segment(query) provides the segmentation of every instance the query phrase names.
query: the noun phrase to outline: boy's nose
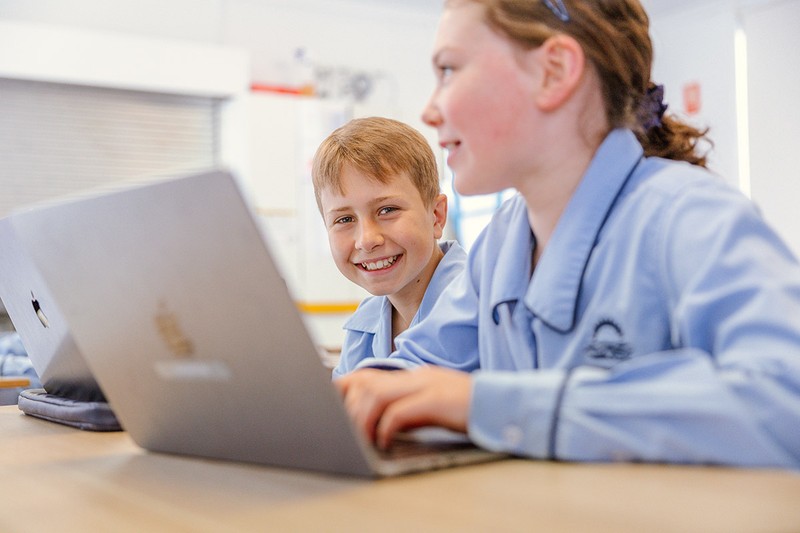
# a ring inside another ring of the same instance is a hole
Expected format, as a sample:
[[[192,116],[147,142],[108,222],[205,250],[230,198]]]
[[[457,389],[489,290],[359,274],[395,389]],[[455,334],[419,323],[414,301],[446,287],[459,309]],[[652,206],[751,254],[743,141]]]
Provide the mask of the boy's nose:
[[[359,233],[356,242],[356,247],[361,250],[367,251],[371,251],[384,243],[384,239],[379,227],[375,224],[371,222],[361,222],[359,226]]]

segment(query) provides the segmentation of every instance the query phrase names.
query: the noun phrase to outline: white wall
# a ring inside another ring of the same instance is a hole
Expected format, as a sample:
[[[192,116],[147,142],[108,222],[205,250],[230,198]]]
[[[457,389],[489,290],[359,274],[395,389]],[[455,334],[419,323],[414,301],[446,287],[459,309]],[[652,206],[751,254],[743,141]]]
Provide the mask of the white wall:
[[[138,34],[153,37],[164,37],[209,42],[220,44],[220,14],[225,0],[36,0],[0,0],[0,19],[26,21],[71,26],[79,28]]]
[[[696,1],[648,0],[652,7],[652,32],[655,49],[654,80],[665,84],[666,96],[671,111],[682,111],[682,87],[689,82],[699,82],[702,89],[702,111],[690,120],[700,126],[708,126],[715,146],[710,155],[710,166],[732,184],[741,184],[763,211],[766,219],[774,226],[796,253],[800,256],[800,223],[796,214],[800,198],[800,182],[795,169],[794,154],[800,135],[800,106],[796,106],[795,97],[800,79],[800,34],[796,29],[800,19],[800,0],[700,0]],[[737,66],[735,54],[735,34],[739,27],[746,37],[746,92],[738,102],[736,90]],[[740,119],[749,124],[743,144],[737,136],[737,126]]]
[[[285,78],[290,69],[295,48],[305,48],[313,62],[323,66],[346,67],[385,75],[378,86],[381,109],[375,110],[421,127],[419,116],[434,81],[429,61],[438,12],[437,2],[432,2],[429,10],[409,8],[401,2],[394,4],[347,1],[323,2],[316,0],[239,0],[226,3],[223,39],[226,43],[241,45],[252,52],[253,80],[266,82]]]
[[[652,80],[665,85],[665,102],[669,104],[668,113],[676,113],[700,128],[709,127],[709,136],[715,144],[709,155],[709,167],[734,185],[739,183],[735,85],[734,34],[737,25],[735,13],[727,0],[696,2],[689,7],[662,12],[651,21],[651,33],[654,45],[654,64]],[[683,88],[689,83],[698,83],[701,88],[701,111],[695,115],[689,115],[685,112],[683,102]]]
[[[796,99],[800,85],[800,0],[783,0],[746,6],[741,15],[748,43],[750,166],[752,198],[759,204],[768,220],[782,233],[796,254],[800,257],[800,217],[797,210],[800,205],[800,174],[797,163],[797,152],[800,147],[800,105]]]
[[[399,2],[360,0],[158,0],[0,0],[0,20],[27,21],[109,31],[246,47],[251,57],[251,75],[253,81],[277,84],[286,83],[290,77],[294,49],[305,48],[314,62],[327,67],[342,67],[385,75],[376,88],[377,102],[368,103],[362,113],[379,112],[410,123],[426,131],[418,117],[434,83],[429,58],[440,7],[439,1],[407,0]]]

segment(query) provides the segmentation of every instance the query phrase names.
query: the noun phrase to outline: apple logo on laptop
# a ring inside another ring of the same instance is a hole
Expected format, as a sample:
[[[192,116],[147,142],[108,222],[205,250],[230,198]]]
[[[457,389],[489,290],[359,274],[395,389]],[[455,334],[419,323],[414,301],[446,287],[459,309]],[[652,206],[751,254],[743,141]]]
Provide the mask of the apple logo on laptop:
[[[49,321],[41,308],[41,306],[32,291],[31,296],[32,300],[31,300],[33,308],[38,318],[41,323],[45,328],[49,328]]]
[[[169,310],[165,302],[160,300],[158,310],[154,318],[158,333],[170,351],[178,358],[187,358],[194,356],[194,347],[192,342],[184,332],[179,323],[177,315]]]

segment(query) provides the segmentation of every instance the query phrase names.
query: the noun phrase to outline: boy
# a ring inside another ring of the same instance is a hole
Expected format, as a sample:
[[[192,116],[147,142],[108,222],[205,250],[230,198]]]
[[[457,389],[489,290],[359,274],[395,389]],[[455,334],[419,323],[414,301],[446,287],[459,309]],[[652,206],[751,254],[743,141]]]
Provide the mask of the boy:
[[[411,127],[391,119],[374,117],[353,120],[335,131],[320,145],[313,159],[312,176],[316,199],[328,233],[330,247],[335,263],[344,276],[374,295],[365,299],[344,326],[346,333],[339,364],[334,370],[333,377],[339,377],[355,369],[362,360],[369,358],[385,358],[393,351],[395,337],[425,317],[442,291],[464,268],[467,253],[454,241],[439,243],[447,217],[447,197],[440,193],[438,176],[434,154],[424,137]]]

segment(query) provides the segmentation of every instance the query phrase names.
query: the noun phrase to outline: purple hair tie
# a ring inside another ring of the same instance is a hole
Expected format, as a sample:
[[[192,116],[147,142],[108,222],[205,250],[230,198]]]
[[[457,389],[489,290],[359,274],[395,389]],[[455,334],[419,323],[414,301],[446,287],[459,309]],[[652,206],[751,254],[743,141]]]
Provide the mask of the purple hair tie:
[[[663,85],[652,85],[647,91],[644,99],[641,105],[641,117],[642,125],[645,131],[649,131],[650,129],[662,126],[662,118],[668,106],[663,102],[664,94],[664,89]]]

